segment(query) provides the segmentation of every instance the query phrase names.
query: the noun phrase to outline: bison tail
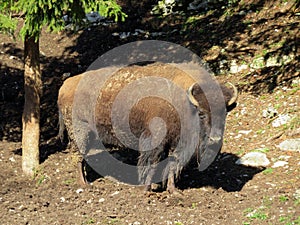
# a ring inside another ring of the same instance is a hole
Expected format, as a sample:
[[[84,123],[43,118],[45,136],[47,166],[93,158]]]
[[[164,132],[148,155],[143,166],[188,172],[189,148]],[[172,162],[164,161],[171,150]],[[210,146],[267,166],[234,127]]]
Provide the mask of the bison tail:
[[[147,185],[150,185],[154,175],[157,168],[156,168],[162,157],[164,150],[164,146],[162,143],[158,146],[153,146],[153,143],[151,134],[147,131],[146,131],[141,134],[141,135],[139,139],[139,149],[140,153],[138,161],[138,169],[139,181]]]

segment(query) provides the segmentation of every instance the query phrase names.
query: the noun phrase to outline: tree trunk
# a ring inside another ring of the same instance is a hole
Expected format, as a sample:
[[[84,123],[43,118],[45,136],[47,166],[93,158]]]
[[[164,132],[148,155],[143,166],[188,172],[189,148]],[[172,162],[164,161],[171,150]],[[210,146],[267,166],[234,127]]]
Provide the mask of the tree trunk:
[[[22,123],[23,127],[22,134],[22,166],[23,172],[27,175],[34,176],[34,170],[38,167],[39,163],[39,149],[40,127],[40,98],[42,87],[39,57],[39,41],[32,37],[26,36],[24,44],[24,57],[25,65],[24,80],[25,100],[24,109],[22,117]]]

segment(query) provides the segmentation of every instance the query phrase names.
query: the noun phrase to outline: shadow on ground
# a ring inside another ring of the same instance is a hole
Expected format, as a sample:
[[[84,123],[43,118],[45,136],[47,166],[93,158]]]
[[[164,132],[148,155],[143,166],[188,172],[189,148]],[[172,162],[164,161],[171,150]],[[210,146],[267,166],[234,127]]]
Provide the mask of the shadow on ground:
[[[183,190],[191,188],[199,188],[207,186],[217,189],[221,188],[228,192],[233,192],[242,190],[245,184],[253,178],[257,174],[263,171],[266,168],[250,167],[251,166],[238,165],[235,163],[239,158],[238,156],[230,153],[221,153],[217,158],[206,170],[201,172],[197,170],[197,165],[193,161],[184,169],[179,178],[176,185],[180,190]],[[87,166],[87,178],[88,182],[96,182],[98,179],[103,177],[93,170],[91,167]],[[161,182],[157,189],[153,190],[156,192],[161,192],[165,190],[162,186]],[[137,172],[130,174],[131,176],[135,177],[137,176]],[[113,179],[120,180],[110,174]]]

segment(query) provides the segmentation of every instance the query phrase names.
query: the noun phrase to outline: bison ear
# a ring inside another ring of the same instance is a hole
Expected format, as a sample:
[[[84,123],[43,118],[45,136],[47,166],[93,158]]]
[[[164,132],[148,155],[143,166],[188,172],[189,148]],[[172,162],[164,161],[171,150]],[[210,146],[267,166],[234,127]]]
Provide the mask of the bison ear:
[[[229,89],[229,88],[224,85],[226,84],[221,85],[221,90],[222,88],[223,95],[225,99],[226,106],[227,108],[232,106],[233,105],[237,102],[238,94],[238,90],[236,86],[229,82],[227,82],[231,87],[231,89]]]
[[[189,87],[187,91],[187,95],[189,100],[196,108],[200,108],[200,106],[198,102],[195,97],[195,91],[199,88],[199,84],[197,83],[192,84],[190,87]]]

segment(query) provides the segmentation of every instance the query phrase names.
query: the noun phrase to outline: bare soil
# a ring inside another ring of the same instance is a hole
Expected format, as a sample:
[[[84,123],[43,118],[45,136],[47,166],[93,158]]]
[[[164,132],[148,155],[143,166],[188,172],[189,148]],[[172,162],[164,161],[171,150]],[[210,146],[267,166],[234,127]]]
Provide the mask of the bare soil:
[[[83,29],[77,33],[67,32],[56,34],[42,33],[40,43],[44,87],[42,99],[41,142],[40,150],[41,164],[33,179],[23,176],[21,168],[21,117],[24,99],[23,82],[23,47],[19,38],[15,41],[4,35],[0,35],[0,211],[0,224],[186,224],[244,224],[300,224],[300,153],[293,151],[282,151],[276,146],[283,140],[300,137],[300,98],[299,69],[300,55],[299,44],[300,10],[298,1],[277,1],[242,1],[233,7],[223,8],[221,3],[206,12],[185,11],[184,15],[174,15],[162,18],[150,14],[151,4],[143,2],[132,2],[132,8],[125,7],[129,15],[126,21],[106,26],[101,25]],[[58,119],[56,103],[58,91],[66,75],[73,76],[82,72],[99,56],[116,46],[137,40],[153,39],[151,35],[140,34],[123,39],[111,34],[126,31],[134,32],[135,29],[142,29],[148,32],[163,32],[156,39],[177,43],[190,49],[205,59],[214,73],[219,73],[218,63],[224,60],[228,70],[232,60],[249,65],[258,57],[262,57],[266,60],[274,55],[280,58],[286,55],[293,55],[293,59],[284,64],[254,69],[247,69],[234,74],[219,75],[218,79],[232,82],[238,86],[240,93],[237,106],[228,114],[223,148],[216,160],[207,170],[200,172],[189,166],[183,172],[178,182],[179,194],[170,194],[160,189],[156,192],[145,194],[141,188],[111,181],[105,178],[94,179],[90,186],[81,187],[77,181],[76,154],[65,145],[49,141],[58,134]],[[267,168],[248,167],[235,164],[236,160],[246,153],[256,149],[265,152],[271,163]],[[262,116],[262,111],[270,106],[276,107],[279,114],[287,113],[294,119],[288,124],[274,128],[271,123],[277,117],[269,119]],[[272,168],[276,161],[287,161],[286,166]]]

